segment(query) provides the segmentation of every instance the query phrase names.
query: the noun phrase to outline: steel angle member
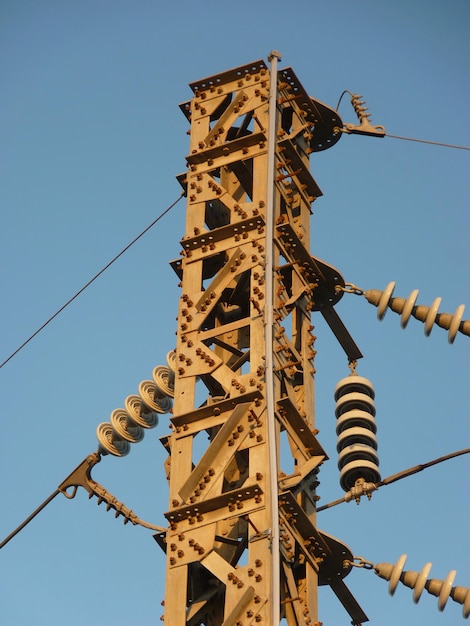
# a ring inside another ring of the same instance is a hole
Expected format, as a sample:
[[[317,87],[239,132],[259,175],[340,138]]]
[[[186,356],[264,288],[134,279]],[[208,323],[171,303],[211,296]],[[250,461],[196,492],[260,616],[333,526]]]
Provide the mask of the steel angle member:
[[[215,577],[225,584],[227,584],[230,577],[234,576],[236,569],[221,556],[213,550],[207,553],[201,561],[201,562]]]
[[[226,165],[241,159],[251,158],[267,151],[267,139],[264,132],[256,132],[213,147],[208,148],[186,156],[187,164],[199,166],[196,171],[201,171],[200,165],[207,164],[206,170]]]
[[[218,227],[195,236],[182,239],[180,243],[186,254],[186,262],[192,262],[200,260],[206,256],[213,245],[217,244],[217,251],[222,251],[237,246],[236,237],[252,234],[255,230],[258,237],[258,230],[263,230],[265,226],[264,218],[260,214],[252,217],[236,221],[236,222]],[[204,246],[208,246],[208,251],[203,251]]]
[[[170,417],[170,420],[176,428],[181,427],[187,424],[192,424],[203,419],[220,416],[220,423],[224,422],[226,418],[225,414],[231,411],[239,404],[243,402],[255,402],[259,404],[261,397],[259,390],[253,390],[241,395],[236,398],[227,398],[210,404],[206,404],[192,411]]]
[[[300,183],[297,187],[306,202],[309,203],[314,199],[323,195],[323,194],[310,172],[307,165],[302,161],[294,144],[290,139],[282,140],[278,145],[278,150],[282,153],[281,159],[289,164],[287,168],[293,178],[297,179]]]
[[[217,483],[217,479],[225,469],[229,461],[234,455],[243,441],[249,434],[251,426],[248,420],[248,410],[251,405],[250,403],[243,403],[236,406],[232,413],[219,430],[202,457],[179,492],[180,496],[185,503],[192,494],[193,498],[200,483],[204,483],[204,488],[198,499],[206,499],[211,490],[211,485]]]
[[[254,605],[255,589],[250,585],[243,593],[236,605],[224,621],[222,626],[235,626],[241,623],[241,618],[245,615],[250,605]],[[266,603],[266,599],[263,601],[259,601],[256,605],[256,611],[253,611],[253,619],[256,619],[256,615],[264,605]]]
[[[216,519],[211,519],[211,522],[215,521],[228,519],[232,517],[239,517],[241,514],[246,515],[255,510],[264,507],[263,495],[263,491],[260,486],[257,484],[244,485],[240,488],[223,493],[215,497],[193,504],[179,506],[164,514],[167,520],[171,523],[178,523],[191,518],[195,519],[203,515],[216,511],[217,513]]]
[[[248,254],[238,246],[232,253],[230,257],[219,271],[196,303],[195,308],[198,314],[197,321],[199,326],[217,303],[222,295],[223,290],[233,281],[236,276],[257,265],[257,262]]]
[[[180,378],[195,377],[213,373],[216,369],[222,366],[226,368],[223,364],[222,359],[218,356],[209,348],[204,343],[200,342],[195,338],[189,347],[187,342],[184,348],[184,353],[180,352],[178,356],[179,361],[176,370]]]
[[[307,450],[310,456],[320,456],[327,460],[328,457],[309,426],[294,405],[291,399],[287,396],[277,401],[278,410],[277,413],[280,421],[299,444],[299,448]]]
[[[296,472],[294,474],[287,476],[279,481],[279,485],[282,490],[291,490],[298,491],[304,489],[308,496],[310,484],[316,480],[316,470],[326,458],[323,456],[315,456],[308,459],[304,464],[297,468]]]

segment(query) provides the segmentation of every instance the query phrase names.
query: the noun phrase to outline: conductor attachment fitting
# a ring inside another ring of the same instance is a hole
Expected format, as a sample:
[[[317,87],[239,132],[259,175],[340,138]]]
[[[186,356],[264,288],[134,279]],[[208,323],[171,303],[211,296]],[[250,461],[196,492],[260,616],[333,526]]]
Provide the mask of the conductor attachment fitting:
[[[346,124],[343,131],[352,134],[359,134],[371,136],[384,137],[386,133],[384,126],[373,126],[371,123],[371,115],[365,105],[365,101],[361,100],[362,96],[357,94],[351,94],[351,103],[356,113],[360,123],[359,125],[350,124]]]

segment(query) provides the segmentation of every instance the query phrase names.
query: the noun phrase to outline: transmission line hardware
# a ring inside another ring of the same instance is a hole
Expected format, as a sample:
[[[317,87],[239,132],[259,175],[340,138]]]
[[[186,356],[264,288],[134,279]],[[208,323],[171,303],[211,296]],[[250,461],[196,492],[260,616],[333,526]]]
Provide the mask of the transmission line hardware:
[[[402,555],[397,561],[395,565],[387,563],[380,563],[374,566],[374,570],[377,575],[385,580],[389,581],[389,593],[393,596],[399,581],[413,590],[413,599],[416,604],[418,602],[424,589],[438,598],[438,607],[439,611],[443,611],[450,596],[456,602],[463,605],[462,613],[464,618],[468,618],[470,614],[470,588],[467,588],[459,586],[453,587],[456,574],[455,570],[450,571],[445,580],[431,579],[427,579],[433,564],[427,563],[419,572],[403,570],[406,561],[407,555]]]
[[[97,436],[99,443],[99,452],[103,454],[110,454],[116,456],[126,456],[130,450],[130,443],[140,442],[144,436],[144,429],[154,428],[158,423],[158,415],[170,412],[172,408],[172,398],[175,394],[173,385],[175,366],[175,352],[173,351],[167,354],[167,366],[157,366],[153,371],[153,381],[145,380],[139,384],[139,395],[128,396],[125,401],[125,409],[116,409],[111,413],[110,422],[103,422],[97,426]]]
[[[470,320],[462,320],[465,307],[463,304],[459,305],[454,314],[444,313],[437,313],[442,299],[439,297],[434,300],[431,306],[415,305],[419,290],[413,290],[407,299],[402,298],[392,297],[396,282],[390,282],[384,291],[374,290],[369,290],[362,293],[368,302],[378,307],[378,316],[379,320],[383,319],[388,308],[401,315],[401,327],[405,328],[411,316],[424,323],[424,331],[426,336],[429,336],[434,324],[448,330],[448,340],[452,345],[458,331],[470,337]]]
[[[345,125],[343,132],[354,134],[358,134],[371,136],[384,137],[386,133],[384,126],[373,126],[371,123],[371,115],[365,105],[365,101],[361,99],[363,95],[351,94],[351,103],[355,111],[360,123],[358,126],[350,123]]]
[[[340,472],[340,484],[344,491],[357,490],[356,501],[359,502],[360,495],[366,492],[370,499],[370,490],[375,488],[374,484],[380,481],[379,461],[377,451],[378,446],[376,436],[377,428],[375,420],[376,411],[374,402],[375,394],[372,384],[368,379],[358,375],[353,371],[350,375],[339,381],[335,388],[334,397],[336,403],[335,414],[337,419],[336,424],[338,463],[338,468]]]

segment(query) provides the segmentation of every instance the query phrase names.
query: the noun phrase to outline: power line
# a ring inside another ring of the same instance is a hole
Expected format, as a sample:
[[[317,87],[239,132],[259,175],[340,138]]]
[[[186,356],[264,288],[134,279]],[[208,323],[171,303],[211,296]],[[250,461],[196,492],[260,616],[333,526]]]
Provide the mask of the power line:
[[[456,149],[466,150],[469,151],[470,147],[463,146],[445,143],[428,140],[407,137],[395,135],[393,135],[386,133],[385,136],[390,138],[394,138],[396,139],[416,142],[423,143],[445,147]]]
[[[30,336],[7,358],[0,364],[0,369],[5,365],[17,354],[35,337],[48,325],[68,306],[80,295],[100,276],[116,261],[126,252],[161,219],[178,203],[185,194],[182,192],[180,196],[171,204],[137,236],[127,245],[81,288],[44,323]]]
[[[470,453],[470,448],[466,448],[443,456],[426,463],[417,465],[392,475],[374,484],[374,488],[377,489],[381,486],[387,485],[417,473],[423,470],[443,462],[462,455]],[[346,496],[322,506],[316,509],[317,513],[347,501],[349,500],[346,493]]]

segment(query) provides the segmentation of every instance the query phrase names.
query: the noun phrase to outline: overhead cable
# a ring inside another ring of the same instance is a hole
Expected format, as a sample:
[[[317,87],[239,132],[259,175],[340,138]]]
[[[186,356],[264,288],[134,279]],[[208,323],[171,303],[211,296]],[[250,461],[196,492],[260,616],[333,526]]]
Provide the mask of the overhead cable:
[[[462,455],[470,453],[470,448],[466,448],[446,455],[438,458],[426,463],[417,465],[390,476],[376,483],[366,483],[367,490],[362,495],[367,495],[371,493],[371,491],[378,489],[379,487],[387,485],[407,477],[440,463]],[[347,493],[344,497],[317,508],[316,511],[319,512],[333,507],[344,502],[349,502],[353,498],[359,501],[354,497],[348,497],[351,495]]]
[[[171,204],[137,236],[128,244],[114,257],[80,289],[45,322],[30,336],[7,358],[0,364],[0,369],[5,365],[17,354],[35,337],[48,325],[68,306],[80,295],[100,276],[116,261],[126,252],[161,219],[177,204],[184,195],[183,191],[180,196]]]

